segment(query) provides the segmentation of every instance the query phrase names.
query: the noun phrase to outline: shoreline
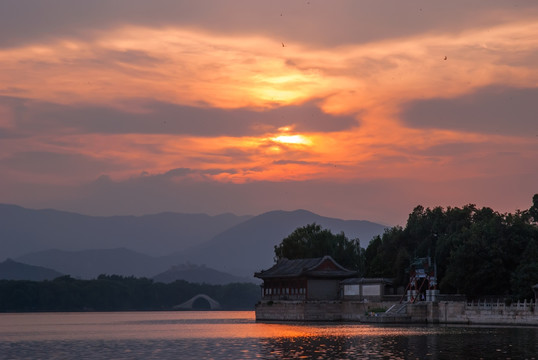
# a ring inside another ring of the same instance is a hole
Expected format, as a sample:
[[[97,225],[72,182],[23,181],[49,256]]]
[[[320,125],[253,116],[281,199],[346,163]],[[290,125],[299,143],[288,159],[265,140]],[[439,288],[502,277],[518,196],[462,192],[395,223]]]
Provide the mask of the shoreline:
[[[455,301],[422,301],[417,303],[375,302],[368,302],[344,300],[336,301],[290,301],[283,300],[274,302],[261,302],[256,305],[256,321],[264,321],[335,322],[346,323],[353,322],[369,324],[443,324],[476,325],[538,326],[538,311],[535,311],[536,302],[519,302],[509,305],[503,303]],[[379,309],[389,309],[384,312],[379,312]],[[378,311],[373,315],[374,310]]]

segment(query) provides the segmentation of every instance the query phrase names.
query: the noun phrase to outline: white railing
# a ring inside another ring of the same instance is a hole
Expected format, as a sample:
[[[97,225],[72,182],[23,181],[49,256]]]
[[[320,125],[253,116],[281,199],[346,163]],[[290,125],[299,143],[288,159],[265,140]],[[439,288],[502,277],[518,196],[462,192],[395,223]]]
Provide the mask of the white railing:
[[[467,302],[467,308],[493,308],[514,309],[534,311],[536,304],[534,299],[514,302],[508,305],[504,301],[496,300],[497,301],[479,300],[475,301]]]

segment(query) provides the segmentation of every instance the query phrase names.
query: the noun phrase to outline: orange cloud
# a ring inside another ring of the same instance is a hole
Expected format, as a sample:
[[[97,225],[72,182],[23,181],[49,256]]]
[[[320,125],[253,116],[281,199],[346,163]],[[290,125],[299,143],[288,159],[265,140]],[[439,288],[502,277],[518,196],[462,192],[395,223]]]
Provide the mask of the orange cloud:
[[[58,135],[45,138],[35,135],[26,142],[5,141],[11,153],[29,149],[67,153],[76,150],[80,155],[124,165],[106,172],[124,179],[143,170],[156,174],[181,166],[203,169],[220,168],[234,170],[212,176],[217,180],[238,182],[258,180],[379,178],[398,176],[435,178],[477,173],[488,174],[490,163],[481,168],[480,153],[467,163],[459,163],[451,156],[426,156],[421,151],[438,144],[465,143],[484,144],[488,154],[499,144],[519,147],[520,139],[445,130],[407,128],[399,119],[402,104],[417,99],[458,96],[492,84],[520,87],[536,86],[538,82],[538,24],[534,22],[512,22],[493,27],[472,29],[458,34],[427,34],[407,38],[329,48],[315,48],[298,43],[282,43],[272,38],[257,36],[220,36],[191,29],[130,27],[117,28],[90,39],[65,38],[40,44],[0,50],[2,96],[21,96],[12,89],[22,89],[26,98],[64,104],[83,103],[102,104],[133,113],[146,111],[122,100],[142,98],[177,104],[224,108],[255,108],[260,110],[318,99],[323,111],[333,114],[357,114],[361,125],[354,130],[328,133],[298,133],[293,130],[294,120],[290,119],[288,132],[268,132],[256,137],[206,137],[132,134],[116,135]],[[2,109],[0,126],[13,126],[14,115]]]
[[[108,32],[92,40],[65,39],[42,44],[0,51],[0,59],[3,69],[1,79],[6,87],[22,88],[33,98],[63,103],[72,101],[109,103],[120,98],[152,97],[159,100],[185,104],[205,103],[218,107],[269,107],[301,102],[314,98],[328,98],[322,107],[329,112],[348,112],[377,106],[388,101],[395,103],[422,97],[452,97],[495,82],[516,86],[526,86],[536,83],[538,77],[532,57],[538,46],[538,25],[534,22],[508,24],[486,29],[474,29],[458,35],[427,34],[406,39],[387,40],[376,43],[343,46],[329,49],[317,49],[291,43],[283,47],[274,39],[258,37],[224,36],[177,28],[158,29],[127,27]],[[518,64],[513,64],[514,52],[518,54]]]

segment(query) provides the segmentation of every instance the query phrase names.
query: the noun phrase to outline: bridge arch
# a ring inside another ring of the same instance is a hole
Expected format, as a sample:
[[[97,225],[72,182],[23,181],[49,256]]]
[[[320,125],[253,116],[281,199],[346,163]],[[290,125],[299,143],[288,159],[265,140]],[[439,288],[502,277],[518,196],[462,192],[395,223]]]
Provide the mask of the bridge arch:
[[[180,310],[184,310],[188,309],[192,310],[194,302],[200,298],[206,300],[209,304],[211,310],[217,310],[221,308],[221,306],[219,302],[213,299],[207,295],[205,294],[198,294],[181,304],[174,306],[173,309]]]

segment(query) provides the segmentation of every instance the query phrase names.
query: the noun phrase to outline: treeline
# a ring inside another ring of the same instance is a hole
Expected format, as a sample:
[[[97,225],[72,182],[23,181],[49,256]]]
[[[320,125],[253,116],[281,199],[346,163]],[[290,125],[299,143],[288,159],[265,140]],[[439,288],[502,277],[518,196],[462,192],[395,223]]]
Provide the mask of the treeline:
[[[442,293],[456,293],[465,294],[470,298],[489,296],[503,296],[524,299],[534,298],[532,286],[538,283],[538,193],[533,198],[533,205],[527,210],[502,214],[487,207],[479,208],[472,204],[462,207],[436,207],[431,209],[418,206],[410,214],[405,227],[398,226],[387,229],[382,236],[374,237],[366,249],[360,248],[358,240],[349,240],[342,234],[334,235],[314,224],[297,229],[275,247],[275,259],[285,257],[290,259],[314,257],[330,255],[347,268],[358,270],[361,276],[394,278],[396,286],[406,286],[409,280],[409,268],[412,261],[417,258],[430,256],[436,265],[439,288]]]
[[[101,275],[95,280],[78,280],[66,275],[50,281],[22,281],[0,280],[0,312],[77,311],[130,311],[171,310],[174,306],[182,303],[201,293],[209,296],[219,302],[223,310],[252,310],[260,298],[260,289],[258,285],[247,283],[238,283],[222,285],[195,284],[180,280],[169,284],[155,282],[146,278],[125,277],[114,275]],[[200,307],[204,308],[204,300],[200,300]]]
[[[468,205],[461,208],[446,208],[436,207],[432,209],[419,206],[410,214],[405,228],[393,227],[371,241],[365,252],[366,276],[375,277],[394,277],[398,284],[405,284],[409,278],[406,272],[412,258],[430,256],[436,263],[440,290],[444,293],[462,293],[472,298],[490,295],[513,296],[519,298],[534,298],[531,286],[538,283],[538,230],[530,211],[519,211],[514,214],[501,214],[487,207],[478,209],[475,205]]]

